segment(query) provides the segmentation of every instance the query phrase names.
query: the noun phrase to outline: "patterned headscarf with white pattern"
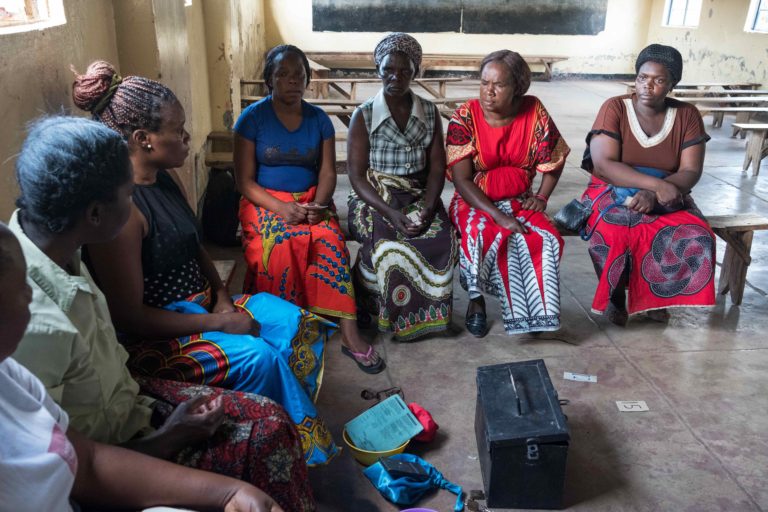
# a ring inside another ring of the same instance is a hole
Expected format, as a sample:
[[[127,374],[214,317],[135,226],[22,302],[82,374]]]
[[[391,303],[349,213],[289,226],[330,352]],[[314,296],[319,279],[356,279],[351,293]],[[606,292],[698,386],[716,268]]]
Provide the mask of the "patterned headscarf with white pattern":
[[[420,67],[422,56],[422,48],[416,39],[406,33],[398,32],[394,32],[383,38],[377,45],[374,51],[374,60],[377,70],[381,63],[387,55],[396,52],[401,52],[408,56],[414,64],[416,73],[418,73]]]

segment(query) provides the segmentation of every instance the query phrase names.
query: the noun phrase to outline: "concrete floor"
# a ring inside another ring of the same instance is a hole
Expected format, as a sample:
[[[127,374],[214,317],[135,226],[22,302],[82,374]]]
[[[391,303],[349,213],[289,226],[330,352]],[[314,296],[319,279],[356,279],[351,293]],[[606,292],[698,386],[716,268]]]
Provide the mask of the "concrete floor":
[[[340,353],[338,335],[327,346],[325,376],[317,407],[340,445],[343,424],[372,404],[360,398],[360,390],[401,386],[407,401],[416,401],[430,411],[440,426],[438,438],[430,445],[410,444],[408,451],[422,456],[466,491],[482,488],[473,423],[476,396],[475,371],[481,365],[544,358],[558,395],[571,401],[565,408],[571,432],[564,497],[567,511],[717,511],[768,510],[768,339],[768,232],[758,232],[755,238],[743,305],[734,306],[722,295],[713,309],[674,309],[668,326],[633,317],[627,328],[620,328],[589,312],[597,281],[583,241],[568,237],[561,266],[562,330],[551,334],[511,336],[504,335],[497,305],[490,299],[488,311],[492,326],[489,336],[478,341],[462,328],[467,297],[456,281],[454,298],[456,335],[406,344],[392,342],[388,336],[377,336],[377,349],[387,359],[388,369],[378,376],[366,375]],[[550,214],[582,192],[589,177],[579,168],[585,135],[604,99],[625,92],[616,82],[563,81],[533,83],[530,93],[541,97],[573,151],[549,207]],[[730,117],[721,129],[711,129],[711,119],[705,120],[712,140],[708,145],[704,176],[693,193],[704,214],[768,212],[768,180],[741,171],[745,141],[730,138]],[[382,498],[362,474],[362,468],[346,449],[331,465],[309,470],[320,511],[387,511],[399,509]],[[443,512],[452,510],[456,496],[441,490],[418,504]],[[643,413],[618,413],[616,400],[645,400],[651,410]],[[340,175],[335,201],[345,217],[348,180]],[[597,375],[598,383],[578,383],[562,379],[564,371]],[[477,86],[451,86],[449,97],[476,95]],[[232,288],[235,292],[244,270],[241,264]],[[453,191],[448,183],[443,197],[446,206]],[[724,246],[719,240],[717,260],[722,261]],[[373,88],[360,92],[360,97],[376,92]]]

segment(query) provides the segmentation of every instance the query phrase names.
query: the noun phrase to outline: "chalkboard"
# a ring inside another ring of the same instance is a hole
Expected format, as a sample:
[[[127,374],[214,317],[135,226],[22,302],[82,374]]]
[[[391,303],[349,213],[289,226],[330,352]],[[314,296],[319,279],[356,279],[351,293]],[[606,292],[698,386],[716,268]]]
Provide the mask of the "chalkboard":
[[[451,32],[481,34],[537,34],[594,35],[604,30],[607,0],[376,0],[313,0],[313,31],[353,32],[385,32],[392,31],[415,32]]]

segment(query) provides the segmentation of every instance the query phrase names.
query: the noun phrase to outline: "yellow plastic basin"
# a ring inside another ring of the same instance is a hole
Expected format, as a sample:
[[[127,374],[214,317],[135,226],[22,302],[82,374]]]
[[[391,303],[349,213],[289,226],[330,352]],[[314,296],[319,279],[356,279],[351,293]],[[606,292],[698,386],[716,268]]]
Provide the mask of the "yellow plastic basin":
[[[402,453],[410,442],[410,440],[391,450],[385,451],[372,451],[364,450],[355,446],[349,438],[345,428],[343,434],[343,439],[345,443],[349,448],[353,456],[357,461],[366,466],[369,466],[377,462],[379,458],[386,457],[396,454]]]

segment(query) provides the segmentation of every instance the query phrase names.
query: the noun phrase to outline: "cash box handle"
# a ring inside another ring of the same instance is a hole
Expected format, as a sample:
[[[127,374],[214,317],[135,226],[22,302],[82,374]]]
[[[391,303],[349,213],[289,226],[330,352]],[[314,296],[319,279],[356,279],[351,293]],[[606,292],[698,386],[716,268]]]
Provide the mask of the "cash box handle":
[[[539,448],[537,442],[537,440],[533,438],[526,439],[527,453],[527,460],[539,460]]]

